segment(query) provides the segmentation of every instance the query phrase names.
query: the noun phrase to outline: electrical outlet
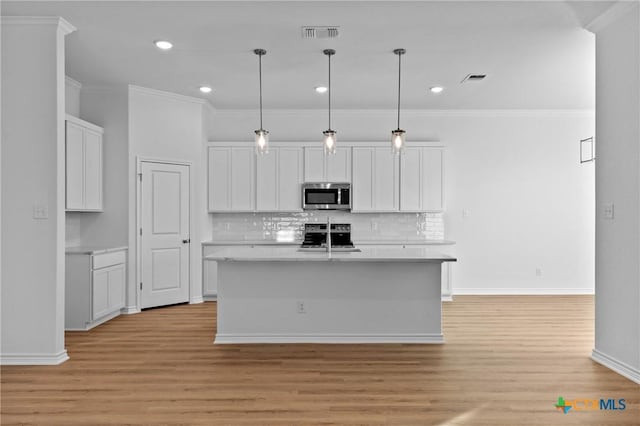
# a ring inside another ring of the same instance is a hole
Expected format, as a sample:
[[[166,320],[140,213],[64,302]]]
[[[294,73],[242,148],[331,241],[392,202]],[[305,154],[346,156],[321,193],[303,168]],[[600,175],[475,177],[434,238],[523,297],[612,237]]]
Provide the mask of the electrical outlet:
[[[604,219],[608,219],[610,220],[614,219],[614,206],[612,203],[608,203],[603,205],[603,215]]]
[[[468,218],[469,216],[469,210],[465,208],[465,209],[462,210],[462,218]]]
[[[33,216],[32,214],[33,219],[48,219],[48,209],[47,205],[42,204],[38,204],[33,206]]]
[[[535,273],[537,277],[541,277],[542,275],[542,269],[541,267],[537,267],[535,270]]]
[[[302,301],[298,301],[297,304],[297,313],[302,314],[308,313],[307,312],[306,307],[306,304]]]

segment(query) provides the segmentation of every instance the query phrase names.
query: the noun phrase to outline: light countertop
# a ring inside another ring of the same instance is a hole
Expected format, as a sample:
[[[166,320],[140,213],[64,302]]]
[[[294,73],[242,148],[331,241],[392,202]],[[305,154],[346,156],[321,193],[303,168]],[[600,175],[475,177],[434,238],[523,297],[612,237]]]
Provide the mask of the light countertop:
[[[100,246],[77,246],[75,247],[66,247],[65,251],[67,255],[68,254],[74,254],[95,255],[108,253],[125,250],[129,248],[126,246],[112,246],[108,247]]]
[[[239,246],[254,245],[259,246],[263,245],[270,246],[299,246],[303,241],[282,242],[271,240],[213,240],[211,241],[205,241],[201,243],[204,246]],[[354,240],[354,245],[358,246],[361,245],[454,245],[456,242],[449,240],[387,240],[358,240]]]
[[[362,252],[300,252],[297,247],[230,247],[219,251],[204,258],[205,260],[222,261],[333,261],[356,262],[433,262],[456,261],[454,257],[432,251],[426,248],[405,248],[391,247],[383,248],[361,247]]]

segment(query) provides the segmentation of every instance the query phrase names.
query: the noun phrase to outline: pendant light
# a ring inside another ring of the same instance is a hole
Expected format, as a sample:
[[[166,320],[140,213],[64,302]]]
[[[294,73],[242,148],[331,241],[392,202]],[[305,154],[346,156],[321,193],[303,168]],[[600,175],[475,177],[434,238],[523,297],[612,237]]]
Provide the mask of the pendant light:
[[[397,125],[397,129],[392,131],[391,142],[392,152],[398,155],[404,153],[405,143],[405,131],[400,128],[400,105],[401,83],[401,56],[406,53],[406,50],[400,48],[393,51],[398,57],[398,102]]]
[[[260,108],[260,128],[254,132],[255,134],[255,149],[257,154],[267,154],[269,147],[269,132],[263,129],[262,110],[262,68],[261,66],[262,56],[266,54],[266,50],[262,49],[255,49],[254,52],[259,58],[259,74]]]
[[[328,56],[328,122],[329,126],[328,129],[323,132],[324,136],[323,142],[325,154],[336,154],[337,132],[331,129],[331,56],[335,54],[335,50],[331,49],[326,49],[322,52]]]

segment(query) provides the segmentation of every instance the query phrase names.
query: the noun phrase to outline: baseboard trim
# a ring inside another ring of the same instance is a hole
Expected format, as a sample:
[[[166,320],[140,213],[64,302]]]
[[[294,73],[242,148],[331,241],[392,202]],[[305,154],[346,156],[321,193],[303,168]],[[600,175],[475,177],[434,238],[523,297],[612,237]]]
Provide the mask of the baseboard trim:
[[[206,295],[202,297],[205,302],[213,301],[217,301],[217,295],[210,295],[208,296]]]
[[[215,337],[214,344],[271,344],[294,343],[344,344],[368,344],[391,343],[422,344],[444,344],[444,338],[442,334],[222,334],[218,333]]]
[[[129,306],[122,308],[121,311],[122,314],[136,314],[141,312],[141,310],[136,306]]]
[[[453,296],[449,294],[450,295],[447,295],[443,294],[441,300],[441,301],[445,302],[449,302],[453,301]]]
[[[456,288],[454,291],[454,295],[594,295],[594,289],[590,288]]]
[[[0,365],[58,365],[68,360],[69,358],[66,349],[57,354],[4,354],[0,355]]]
[[[629,365],[603,353],[594,348],[592,351],[591,359],[600,364],[619,374],[636,383],[640,384],[640,370],[637,369]]]
[[[196,297],[190,300],[189,303],[192,304],[197,304],[204,303],[204,299],[201,295],[200,297]]]

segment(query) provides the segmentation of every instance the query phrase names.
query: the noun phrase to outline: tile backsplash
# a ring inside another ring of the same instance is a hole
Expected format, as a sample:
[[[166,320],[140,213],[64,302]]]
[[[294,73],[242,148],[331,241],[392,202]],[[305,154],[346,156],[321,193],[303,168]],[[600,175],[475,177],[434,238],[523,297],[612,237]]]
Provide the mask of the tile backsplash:
[[[209,215],[211,223],[213,240],[254,240],[277,241],[299,241],[303,239],[304,224],[310,222],[326,222],[329,215],[332,223],[352,223],[352,237],[353,241],[374,240],[444,240],[444,222],[442,213],[364,213],[307,211],[296,213],[217,213]]]

